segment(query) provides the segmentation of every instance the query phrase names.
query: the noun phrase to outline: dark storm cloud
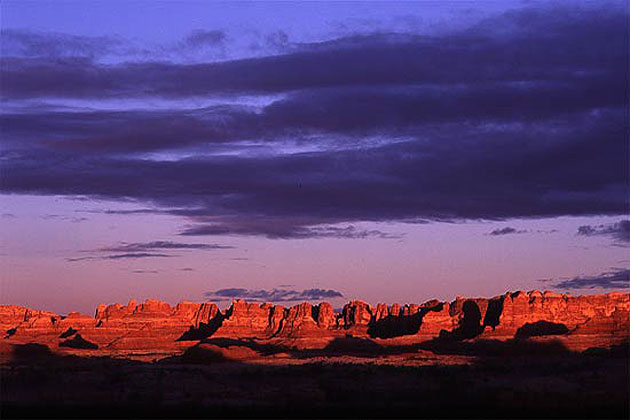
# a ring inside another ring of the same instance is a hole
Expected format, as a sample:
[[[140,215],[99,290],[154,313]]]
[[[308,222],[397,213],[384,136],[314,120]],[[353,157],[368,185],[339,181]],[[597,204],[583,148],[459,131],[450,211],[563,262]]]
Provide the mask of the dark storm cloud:
[[[177,208],[172,214],[193,217],[222,215],[228,219],[245,215],[255,221],[261,219],[304,220],[307,226],[345,220],[380,220],[410,218],[495,218],[604,213],[622,213],[625,207],[625,157],[627,153],[623,116],[615,113],[598,113],[574,120],[568,127],[556,126],[527,129],[502,127],[439,133],[436,138],[413,140],[360,150],[301,153],[280,156],[192,158],[175,161],[155,161],[143,159],[111,159],[57,152],[35,152],[16,155],[3,164],[5,172],[1,188],[6,192],[75,195],[90,195],[116,199],[129,198],[150,201],[163,207]]]
[[[229,301],[235,299],[243,299],[253,301],[276,302],[313,301],[343,297],[343,294],[337,291],[329,289],[319,289],[319,288],[303,290],[302,291],[283,288],[282,289],[262,290],[256,290],[240,288],[228,288],[204,293],[206,297],[216,300],[225,300]]]
[[[556,289],[593,289],[597,288],[606,289],[625,289],[630,288],[630,269],[618,269],[618,270],[607,272],[597,276],[584,276],[562,281],[554,286]]]
[[[442,134],[433,141],[409,141],[361,150],[316,152],[280,156],[192,158],[176,161],[100,158],[64,153],[28,153],[5,161],[2,188],[4,192],[95,196],[103,198],[144,200],[162,208],[161,212],[190,217],[207,225],[192,227],[188,234],[258,234],[274,237],[334,236],[335,232],[303,230],[313,226],[355,220],[379,221],[421,218],[427,219],[462,218],[498,218],[584,214],[620,214],[625,210],[625,157],[627,153],[623,120],[616,114],[599,113],[577,121],[569,127],[556,127],[552,130],[509,130],[505,128]],[[205,216],[222,217],[206,224]]]
[[[591,225],[584,225],[579,227],[577,234],[583,236],[600,236],[602,235],[609,236],[618,241],[623,242],[630,242],[630,220],[622,220],[618,222],[609,224]]]
[[[439,37],[382,34],[350,37],[319,44],[301,45],[274,56],[193,65],[149,62],[102,65],[89,58],[9,57],[2,61],[3,95],[7,98],[73,97],[91,99],[154,96],[186,99],[190,96],[230,93],[237,103],[196,109],[95,111],[55,110],[25,107],[1,115],[3,138],[1,190],[6,193],[81,196],[139,202],[146,209],[111,211],[117,214],[172,214],[190,219],[182,235],[262,235],[270,238],[365,237],[396,237],[380,230],[361,230],[348,222],[483,219],[624,213],[626,209],[628,113],[626,11],[613,7],[589,10],[523,10],[484,22],[470,30]],[[267,106],[245,106],[244,94],[281,93]]]
[[[234,247],[225,245],[213,244],[189,243],[180,243],[168,241],[152,241],[154,242],[138,243],[124,243],[118,246],[103,248],[100,251],[107,252],[144,252],[158,250],[208,250],[231,249]]]
[[[260,112],[241,106],[218,106],[192,111],[61,112],[5,113],[0,119],[7,141],[23,142],[28,139],[40,145],[79,151],[98,151],[102,153],[141,152],[218,144],[242,140],[262,139],[266,141],[306,136],[318,133],[335,133],[329,141],[340,135],[349,136],[374,135],[407,136],[428,130],[421,125],[432,124],[447,125],[481,120],[488,124],[531,123],[541,119],[575,118],[580,113],[595,109],[615,109],[624,105],[624,81],[620,79],[612,81],[559,82],[555,84],[535,83],[531,85],[491,84],[479,87],[433,87],[397,89],[387,88],[378,89],[372,88],[323,89],[292,94],[267,106]]]
[[[585,80],[549,83],[540,81],[528,83],[514,83],[492,82],[461,86],[443,85],[397,88],[343,88],[311,90],[292,94],[285,99],[275,102],[265,109],[258,119],[259,126],[264,129],[275,130],[279,128],[309,130],[324,130],[339,133],[352,133],[385,130],[389,133],[407,133],[411,127],[417,133],[419,124],[480,120],[488,122],[525,122],[547,118],[564,117],[576,112],[582,112],[591,109],[623,107],[625,99],[622,92],[624,88],[623,79],[615,80]]]
[[[509,14],[498,20],[486,22],[474,30],[440,38],[382,35],[360,36],[314,45],[291,54],[215,63],[205,63],[193,65],[149,62],[102,66],[86,60],[38,60],[14,58],[5,60],[2,65],[3,88],[2,95],[6,97],[39,97],[46,96],[97,97],[141,95],[182,96],[245,92],[275,92],[330,87],[357,86],[385,86],[436,83],[475,83],[493,81],[556,81],[601,80],[613,74],[623,79],[627,52],[626,17],[623,8],[612,8],[591,13],[587,11],[554,14],[555,10],[538,10]],[[500,27],[510,27],[510,32],[494,34]]]
[[[491,231],[488,235],[495,236],[500,236],[504,235],[515,234],[525,233],[528,231],[524,230],[517,230],[516,228],[510,227],[506,227],[504,228],[496,229]]]
[[[18,142],[31,141],[30,146],[52,147],[80,152],[87,152],[99,150],[106,153],[141,152],[164,149],[175,149],[206,142],[224,142],[231,139],[247,137],[247,133],[239,130],[235,120],[242,124],[247,123],[249,113],[237,107],[227,107],[223,106],[194,112],[178,111],[142,111],[56,112],[3,114],[0,118],[0,123],[8,141],[14,139]]]

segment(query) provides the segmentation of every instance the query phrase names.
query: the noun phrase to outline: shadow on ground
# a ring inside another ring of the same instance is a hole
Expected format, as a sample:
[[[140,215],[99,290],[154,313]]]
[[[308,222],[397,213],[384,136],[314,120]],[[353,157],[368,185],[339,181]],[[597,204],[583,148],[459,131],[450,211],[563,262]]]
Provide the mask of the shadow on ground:
[[[2,366],[1,396],[2,418],[117,418],[282,417],[355,417],[524,418],[628,418],[628,345],[617,346],[609,350],[598,349],[580,353],[569,352],[560,342],[538,342],[522,338],[500,343],[493,340],[461,341],[439,339],[413,346],[384,347],[368,339],[344,336],[318,352],[305,352],[243,340],[207,339],[178,356],[151,363],[101,357],[59,356],[40,344],[15,345],[10,363]],[[460,354],[476,356],[473,365],[392,366],[372,363],[376,356],[403,354],[429,350],[438,357]],[[315,355],[353,355],[366,358],[363,364],[344,364],[321,361],[292,365],[266,365],[246,363],[229,357],[235,351],[270,356],[286,353],[295,358],[306,359]]]

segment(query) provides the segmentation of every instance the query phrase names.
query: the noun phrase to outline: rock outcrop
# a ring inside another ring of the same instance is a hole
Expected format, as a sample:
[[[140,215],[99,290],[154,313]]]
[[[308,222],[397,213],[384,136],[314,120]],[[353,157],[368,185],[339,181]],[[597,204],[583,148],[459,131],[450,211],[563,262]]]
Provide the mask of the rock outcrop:
[[[240,299],[233,302],[230,308],[226,311],[223,322],[214,335],[218,337],[264,338],[268,337],[275,332],[270,322],[271,317],[274,312],[273,305],[266,303],[261,304],[255,303],[248,303]]]
[[[476,338],[505,340],[514,338],[541,339],[548,337],[564,340],[570,348],[581,349],[596,346],[609,346],[630,339],[630,293],[616,293],[577,297],[549,292],[532,291],[509,293],[491,298],[458,298],[451,302],[429,301],[422,304],[388,305],[381,303],[375,306],[356,300],[345,305],[340,313],[335,313],[332,306],[325,302],[315,306],[305,302],[288,308],[268,303],[249,303],[242,300],[235,301],[223,312],[213,303],[180,302],[173,308],[168,303],[149,299],[142,303],[131,300],[128,304],[98,305],[94,317],[73,312],[65,316],[13,305],[0,305],[0,326],[3,330],[3,341],[14,343],[43,343],[53,349],[111,355],[130,354],[176,354],[207,337],[287,344],[301,348],[322,347],[336,338],[350,336],[375,340],[384,345],[402,340],[417,342],[434,339],[464,340]]]
[[[355,334],[366,334],[369,326],[374,316],[375,310],[373,307],[362,301],[356,300],[348,303],[343,308],[341,316],[338,320],[337,325],[338,328],[343,328],[347,330],[351,330]]]

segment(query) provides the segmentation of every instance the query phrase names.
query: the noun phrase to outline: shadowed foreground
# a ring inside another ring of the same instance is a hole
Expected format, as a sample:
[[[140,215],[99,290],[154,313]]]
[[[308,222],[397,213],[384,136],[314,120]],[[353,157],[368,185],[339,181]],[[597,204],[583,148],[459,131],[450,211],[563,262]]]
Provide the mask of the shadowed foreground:
[[[459,342],[437,340],[419,345],[382,347],[368,339],[340,339],[319,351],[300,351],[236,340],[205,340],[180,355],[153,362],[145,362],[105,357],[59,356],[41,344],[14,345],[11,359],[2,366],[2,417],[86,418],[173,417],[421,417],[466,418],[496,417],[523,418],[539,417],[628,418],[628,344],[578,353],[571,352],[559,341],[533,341],[522,339],[505,342],[490,340]]]

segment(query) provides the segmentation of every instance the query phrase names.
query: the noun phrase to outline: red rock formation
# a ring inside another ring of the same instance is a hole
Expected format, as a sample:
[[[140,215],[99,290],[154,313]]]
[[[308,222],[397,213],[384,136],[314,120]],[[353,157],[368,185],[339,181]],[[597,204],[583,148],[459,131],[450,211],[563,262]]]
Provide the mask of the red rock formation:
[[[377,322],[389,316],[389,311],[386,303],[378,303],[374,314],[373,322]]]
[[[215,304],[183,302],[173,308],[167,303],[156,300],[148,299],[140,305],[133,299],[125,306],[117,304],[107,306],[99,305],[95,318],[98,322],[94,328],[80,330],[82,337],[89,341],[97,344],[102,348],[111,349],[112,351],[139,350],[150,348],[164,349],[177,348],[176,340],[187,330],[192,326],[197,327],[202,323],[208,323],[212,317],[218,315],[218,309]]]
[[[0,328],[5,331],[14,327],[26,320],[31,309],[16,305],[0,305]]]
[[[320,330],[313,316],[313,306],[309,303],[301,303],[301,304],[291,307],[283,321],[278,336],[295,338],[315,336],[320,335]]]
[[[55,349],[65,345],[63,351],[90,352],[97,354],[160,353],[172,354],[188,347],[208,335],[238,339],[278,340],[302,347],[326,345],[328,341],[349,333],[357,337],[389,339],[403,336],[408,341],[421,341],[444,335],[462,339],[474,337],[506,340],[518,336],[519,331],[534,331],[537,339],[546,334],[558,334],[573,349],[584,349],[591,346],[606,346],[628,339],[630,335],[630,294],[624,293],[576,297],[549,292],[509,293],[489,299],[476,298],[472,299],[457,298],[450,303],[432,300],[423,304],[394,305],[378,304],[375,308],[362,301],[352,301],[345,305],[341,314],[335,314],[331,305],[325,302],[315,306],[305,303],[288,308],[267,303],[259,304],[237,300],[222,314],[214,303],[182,302],[173,307],[166,303],[151,299],[139,304],[133,299],[127,304],[99,305],[93,317],[73,312],[64,317],[53,313],[11,305],[0,305],[0,325],[7,343],[39,342]],[[184,338],[185,333],[196,330],[207,333]]]
[[[89,328],[93,328],[97,325],[98,321],[94,317],[76,312],[71,312],[65,317],[60,317],[60,321],[57,321],[56,326],[61,329],[73,328],[74,329],[80,328],[83,329]]]
[[[368,304],[362,301],[355,300],[350,302],[343,307],[342,316],[339,320],[341,323],[338,322],[338,327],[342,327],[346,329],[352,329],[354,333],[365,334],[372,320],[373,308]]]
[[[276,305],[271,308],[268,327],[265,333],[266,337],[272,337],[280,330],[282,323],[286,316],[286,311],[284,307],[279,305]]]
[[[230,308],[226,311],[225,318],[221,326],[214,335],[218,337],[238,337],[242,338],[251,337],[263,338],[268,337],[271,329],[269,323],[271,317],[273,305],[266,303],[261,304],[253,303],[248,303],[240,299],[233,302]]]
[[[422,320],[418,334],[429,337],[437,337],[442,330],[451,331],[456,328],[459,319],[451,315],[449,302],[433,306],[433,309],[425,313]]]
[[[464,314],[463,309],[466,302],[473,302],[479,310],[479,312],[482,322],[486,314],[487,309],[489,300],[484,298],[469,298],[457,297],[456,300],[450,303],[449,314],[450,312],[451,316],[456,318],[458,322],[463,318]]]
[[[332,305],[326,302],[321,302],[317,307],[317,324],[319,328],[328,329],[333,327],[336,323],[336,317]]]
[[[14,305],[2,305],[0,308],[0,325],[6,338],[16,339],[26,341],[31,341],[48,342],[55,337],[56,332],[59,328],[56,324],[62,317],[51,312],[35,310]]]
[[[207,302],[203,303],[197,303],[185,301],[177,304],[173,312],[173,316],[190,320],[193,326],[197,328],[202,324],[207,324],[219,314],[219,310],[216,304]]]

